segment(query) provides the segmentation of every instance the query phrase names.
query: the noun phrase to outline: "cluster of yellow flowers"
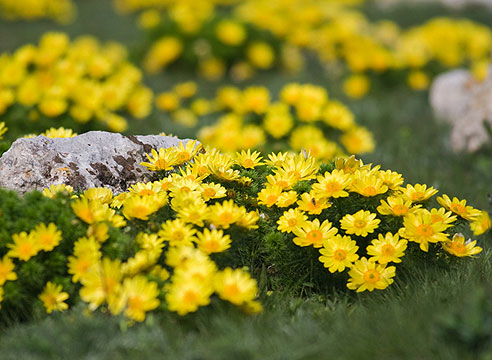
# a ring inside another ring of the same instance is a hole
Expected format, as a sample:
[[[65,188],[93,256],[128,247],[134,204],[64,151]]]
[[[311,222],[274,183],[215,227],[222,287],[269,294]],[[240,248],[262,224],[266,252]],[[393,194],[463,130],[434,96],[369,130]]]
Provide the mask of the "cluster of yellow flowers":
[[[9,20],[25,20],[52,19],[61,23],[68,23],[73,19],[76,10],[75,6],[71,0],[24,0],[20,1],[16,0],[0,0],[0,16]]]
[[[319,249],[319,260],[331,273],[349,270],[347,288],[358,291],[384,289],[393,282],[396,268],[389,263],[400,263],[410,242],[417,243],[423,251],[429,251],[430,244],[439,243],[445,252],[459,257],[475,255],[481,251],[474,241],[466,241],[463,235],[448,231],[455,225],[469,223],[475,235],[482,234],[492,226],[489,214],[467,206],[465,201],[443,195],[436,200],[443,206],[428,210],[424,207],[437,190],[425,185],[404,186],[401,174],[366,165],[353,157],[336,159],[331,171],[322,172],[317,160],[304,154],[272,153],[265,162],[258,152],[244,151],[231,155],[223,154],[214,149],[205,149],[194,140],[173,148],[153,150],[142,165],[162,175],[159,180],[132,185],[127,191],[116,196],[107,188],[91,188],[76,196],[70,186],[54,185],[42,192],[51,199],[60,193],[71,194],[71,207],[74,213],[87,227],[86,234],[75,242],[67,264],[66,274],[79,289],[80,297],[92,312],[103,305],[113,314],[123,314],[132,320],[143,321],[147,313],[164,304],[168,310],[184,315],[209,304],[213,294],[249,312],[261,312],[257,283],[245,269],[231,269],[238,264],[217,265],[211,257],[250,243],[256,235],[261,243],[264,225],[288,235],[285,239],[303,247],[310,246]],[[63,243],[63,235],[54,223],[41,224],[30,231],[13,234],[6,254],[0,262],[0,295],[3,295],[3,283],[17,280],[16,262],[26,262],[40,253],[54,251]],[[39,297],[48,312],[67,310],[69,295],[60,284],[49,280]],[[127,234],[133,225],[139,229],[123,258],[110,257],[107,252],[114,248],[113,230],[120,229]],[[253,172],[263,173],[256,180],[245,175]],[[251,188],[262,188],[257,194],[246,195]],[[373,198],[379,205],[370,205]]]
[[[54,118],[67,114],[79,123],[85,123],[93,119],[101,120],[111,131],[124,131],[128,121],[116,112],[126,112],[137,118],[143,118],[152,111],[153,92],[141,83],[142,75],[138,69],[126,60],[126,51],[123,46],[116,43],[101,44],[92,37],[81,37],[71,42],[66,34],[60,33],[47,33],[41,39],[38,46],[24,45],[12,54],[4,54],[0,59],[0,115],[6,113],[12,105],[17,104],[32,110],[29,116],[33,120],[41,117]]]
[[[365,165],[353,157],[336,160],[334,169],[321,174],[313,159],[301,157],[290,158],[281,154],[269,157],[270,161],[277,164],[272,175],[268,175],[265,187],[258,195],[259,203],[269,207],[288,208],[278,220],[278,230],[292,234],[294,243],[301,247],[310,246],[320,249],[319,261],[332,273],[339,272],[349,268],[347,288],[358,291],[383,289],[392,283],[396,268],[389,263],[400,263],[409,242],[418,243],[421,250],[427,252],[431,243],[439,243],[446,252],[459,257],[475,255],[483,250],[474,241],[468,240],[460,233],[455,232],[451,239],[449,228],[467,221],[475,235],[481,235],[492,226],[489,214],[466,205],[466,200],[451,199],[446,195],[437,198],[440,208],[428,209],[424,207],[437,190],[420,184],[403,186],[404,180],[401,174],[389,170],[383,171],[377,166]],[[312,190],[299,194],[291,189],[301,181],[309,181]],[[344,212],[342,201],[357,207],[349,213]],[[372,206],[363,199],[378,199],[379,206]],[[387,232],[389,221],[400,227]]]
[[[309,151],[311,155],[321,160],[329,160],[345,151],[351,154],[360,154],[373,151],[374,145],[372,135],[367,129],[356,124],[353,113],[343,104],[335,100],[329,99],[327,91],[323,88],[315,85],[291,83],[286,85],[281,89],[278,100],[274,101],[266,87],[258,86],[251,86],[242,91],[237,87],[226,86],[219,89],[215,99],[211,100],[196,98],[190,101],[196,90],[196,85],[190,82],[177,85],[172,91],[159,94],[156,99],[157,107],[162,110],[170,112],[176,121],[187,126],[195,126],[199,116],[212,113],[224,113],[214,125],[202,127],[197,136],[203,144],[228,152],[233,152],[244,149],[257,148],[271,150]],[[189,110],[181,106],[189,102]]]
[[[219,78],[229,67],[231,77],[241,80],[253,75],[254,68],[265,69],[271,67],[278,57],[288,69],[299,70],[304,64],[303,50],[314,52],[322,63],[330,67],[338,63],[345,64],[352,74],[346,78],[345,87],[347,95],[356,98],[364,96],[370,88],[369,74],[403,70],[411,87],[418,90],[427,88],[434,70],[432,64],[437,63],[442,67],[470,66],[478,79],[485,78],[492,48],[492,32],[488,27],[471,21],[441,17],[432,19],[424,24],[402,29],[393,21],[385,20],[374,22],[368,19],[361,10],[344,1],[302,0],[243,1],[221,2],[203,0],[198,2],[201,11],[197,11],[188,1],[119,1],[127,11],[149,9],[141,15],[140,24],[146,28],[153,29],[153,39],[157,32],[161,37],[154,43],[145,60],[145,68],[150,71],[157,71],[181,58],[197,58],[201,73],[211,78]],[[256,42],[244,50],[244,44],[249,42],[248,34],[266,31],[270,36],[267,42]],[[219,4],[225,6],[229,14],[228,18],[221,19],[213,10]],[[171,21],[177,23],[177,27],[167,26],[168,19],[162,21],[160,11],[167,8]],[[234,56],[234,66],[230,66],[229,55]],[[227,51],[219,50],[220,46],[229,47]],[[244,52],[234,51],[242,48]],[[274,49],[282,49],[278,53]]]

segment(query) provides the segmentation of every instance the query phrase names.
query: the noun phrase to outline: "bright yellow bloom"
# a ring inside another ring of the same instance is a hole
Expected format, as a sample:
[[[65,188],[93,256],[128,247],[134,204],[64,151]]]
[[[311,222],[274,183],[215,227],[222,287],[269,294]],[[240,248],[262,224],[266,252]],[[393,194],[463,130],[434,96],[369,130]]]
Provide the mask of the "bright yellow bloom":
[[[345,230],[347,234],[353,234],[364,237],[373,232],[378,226],[381,221],[375,217],[377,215],[368,211],[361,210],[351,215],[349,213],[343,217],[340,222],[341,228]]]
[[[181,54],[183,49],[183,45],[180,40],[175,37],[171,36],[166,36],[161,38],[154,43],[152,47],[147,54],[144,60],[144,67],[148,72],[152,73],[156,73],[163,68],[177,59]]]
[[[178,164],[182,164],[187,162],[193,158],[202,148],[201,144],[197,143],[197,140],[190,140],[183,146],[183,142],[179,142],[178,147],[170,148],[172,153],[174,153],[176,156]]]
[[[480,215],[476,217],[474,221],[470,223],[470,226],[475,236],[481,235],[482,234],[489,230],[492,226],[492,222],[489,215],[487,211],[482,211]]]
[[[371,132],[370,132],[364,127],[357,126],[352,128],[346,132],[340,137],[340,141],[346,150],[350,154],[361,154],[368,153],[373,151],[375,147],[374,140]]]
[[[260,69],[266,69],[270,68],[275,60],[275,55],[273,49],[267,43],[261,42],[255,42],[250,45],[247,49],[247,56],[252,65]]]
[[[136,218],[142,220],[147,220],[150,215],[156,212],[167,203],[167,198],[166,194],[161,192],[155,195],[149,196],[139,196],[135,195],[125,199],[123,203],[123,208],[122,212],[124,216],[128,219]]]
[[[421,205],[417,205],[412,207],[412,201],[404,198],[400,196],[390,196],[385,200],[380,200],[381,205],[377,207],[377,211],[382,215],[403,216],[407,215],[409,213],[413,213],[421,207]]]
[[[430,80],[429,77],[426,73],[422,71],[415,70],[411,72],[410,72],[407,80],[410,87],[415,90],[424,90],[428,88]]]
[[[8,257],[17,258],[20,260],[27,261],[32,257],[37,255],[40,250],[39,244],[30,232],[29,236],[26,232],[22,232],[17,234],[13,234],[12,238],[14,242],[13,244],[7,244],[7,247],[10,249],[7,254]]]
[[[341,103],[337,101],[329,101],[322,113],[322,119],[326,124],[339,130],[346,131],[355,125],[354,115],[346,106]]]
[[[312,190],[308,193],[302,193],[301,199],[296,202],[300,210],[306,211],[308,214],[315,215],[319,215],[325,209],[329,208],[331,205],[327,198],[318,198],[314,195],[314,191]]]
[[[282,190],[283,189],[278,186],[274,186],[268,185],[258,193],[258,204],[261,204],[270,207],[276,204],[279,199],[280,195],[282,194]]]
[[[57,285],[48,281],[43,291],[44,292],[39,295],[39,299],[42,301],[47,313],[49,314],[53,311],[63,311],[68,309],[68,305],[64,301],[69,298],[69,294],[62,291],[62,285]]]
[[[84,190],[83,196],[86,198],[91,201],[98,201],[104,204],[108,204],[111,203],[113,196],[111,189],[99,187],[95,187],[97,188],[91,188],[85,191]]]
[[[275,171],[274,175],[267,175],[266,179],[267,179],[268,184],[272,185],[273,186],[278,186],[284,190],[288,190],[292,188],[298,181],[295,175],[293,174],[287,174],[287,172],[281,169]]]
[[[247,229],[256,229],[259,227],[257,223],[260,217],[258,211],[252,211],[248,212],[243,208],[241,208],[241,215],[239,219],[236,223],[236,225]]]
[[[364,97],[368,92],[370,87],[370,83],[368,77],[364,75],[360,74],[354,74],[349,77],[344,81],[343,88],[346,95],[352,98],[357,99]]]
[[[143,276],[139,275],[132,278],[128,278],[124,280],[120,296],[124,304],[124,313],[129,318],[140,322],[144,320],[147,312],[159,307],[159,302],[158,298],[159,292],[156,282],[149,281]]]
[[[243,270],[239,269],[232,269],[228,267],[219,272],[215,275],[214,282],[215,290],[219,296],[219,297],[236,305],[240,305],[251,301],[255,298],[258,291],[256,280],[251,278],[249,274]]]
[[[338,230],[337,228],[332,227],[332,223],[325,219],[320,225],[320,221],[317,218],[312,221],[305,221],[301,226],[294,229],[293,232],[296,236],[293,240],[294,243],[299,246],[308,246],[312,245],[313,247],[318,248],[322,247],[325,242],[336,234],[337,234]]]
[[[308,217],[298,208],[294,208],[296,209],[291,209],[283,213],[277,222],[278,226],[277,229],[282,232],[286,232],[290,233],[294,231],[294,229],[298,228],[302,228],[305,224]]]
[[[353,176],[353,181],[351,185],[352,191],[356,192],[363,196],[367,197],[371,197],[388,192],[388,188],[378,176],[374,174],[368,174],[364,171],[357,170]]]
[[[442,207],[438,209],[433,208],[430,210],[431,218],[432,223],[439,223],[444,224],[446,229],[452,226],[450,224],[457,220],[457,216],[453,215],[451,211],[446,211],[446,209]],[[423,210],[419,210],[417,211],[421,211]]]
[[[212,183],[204,183],[199,186],[199,189],[205,201],[207,201],[211,199],[221,198],[226,196],[226,189],[222,185],[211,182]]]
[[[103,258],[103,260],[94,266],[85,276],[81,278],[82,287],[80,290],[80,296],[83,301],[89,303],[88,307],[92,311],[96,310],[105,300],[109,303],[113,303],[117,297],[121,288],[122,271],[120,260],[111,260],[108,258]]]
[[[229,235],[224,235],[223,231],[214,229],[210,231],[206,227],[201,234],[199,231],[197,234],[197,245],[200,250],[207,254],[222,252],[230,248],[231,240]]]
[[[323,263],[324,267],[328,268],[331,273],[338,271],[343,272],[347,266],[349,269],[358,258],[357,251],[359,247],[356,246],[356,242],[351,239],[350,236],[342,236],[338,234],[329,239],[324,244],[323,248],[319,250],[321,255],[318,260]]]
[[[210,302],[210,297],[213,292],[213,288],[210,284],[192,280],[183,280],[174,282],[166,287],[166,293],[165,297],[169,310],[176,312],[180,315],[184,315],[191,312],[195,312],[200,306],[207,306]]]
[[[209,210],[206,204],[202,202],[195,202],[195,203],[180,207],[178,211],[176,209],[178,218],[182,220],[187,223],[195,224],[201,227],[204,225],[204,221],[208,219],[209,215]]]
[[[263,165],[262,159],[264,159],[260,156],[260,152],[254,151],[252,154],[250,148],[246,151],[242,150],[241,153],[237,152],[235,158],[238,164],[245,168],[253,169],[257,166]]]
[[[466,200],[460,200],[455,197],[451,200],[445,193],[442,197],[437,197],[437,201],[443,206],[454,213],[467,220],[472,221],[474,220],[481,214],[480,210],[475,209],[470,206],[466,206]]]
[[[58,185],[52,185],[48,188],[43,189],[43,190],[42,194],[46,197],[50,198],[54,198],[57,194],[61,193],[65,195],[68,195],[73,193],[73,189],[70,185],[60,184]]]
[[[140,165],[142,165],[153,171],[165,171],[172,170],[175,166],[179,164],[179,161],[176,153],[170,148],[165,149],[160,147],[159,152],[153,149],[151,151],[152,157],[146,153],[147,159],[148,157],[149,162],[141,162]]]
[[[77,240],[74,245],[74,256],[68,256],[68,273],[73,275],[72,278],[72,282],[76,283],[86,275],[87,275],[92,268],[100,261],[101,255],[99,242],[94,237],[85,238],[85,237]]]
[[[408,184],[406,188],[401,188],[404,197],[414,202],[421,202],[427,200],[437,193],[439,191],[431,187],[427,189],[427,185],[416,184],[415,186]]]
[[[296,191],[287,191],[289,192],[285,192],[281,193],[277,201],[277,206],[282,208],[283,207],[288,207],[293,204],[297,201],[298,195]]]
[[[4,285],[6,281],[12,281],[17,280],[17,274],[14,272],[15,266],[12,260],[6,255],[0,261],[0,286]]]
[[[460,233],[456,233],[451,240],[446,241],[442,243],[443,249],[449,253],[458,257],[472,256],[477,254],[483,251],[481,247],[476,246],[476,240],[472,241],[470,240],[465,241],[465,237]]]
[[[404,219],[404,227],[399,230],[399,235],[411,241],[419,243],[421,250],[427,252],[429,242],[434,243],[446,241],[448,240],[448,234],[444,233],[448,225],[441,223],[433,223],[431,213],[426,210],[422,210],[414,214],[408,214]]]
[[[369,259],[382,264],[386,264],[390,262],[399,263],[401,262],[401,257],[404,256],[404,252],[407,247],[407,240],[399,240],[398,234],[393,235],[393,234],[389,232],[384,236],[381,234],[379,234],[377,239],[372,240],[371,244],[367,248],[367,254],[373,256]]]
[[[236,222],[240,219],[241,215],[241,208],[234,204],[233,200],[228,200],[221,203],[217,203],[209,207],[210,211],[210,217],[208,221],[213,225],[220,228],[227,229],[232,224]]]
[[[179,219],[174,220],[168,220],[163,224],[161,225],[161,229],[158,233],[159,236],[166,241],[168,241],[170,246],[191,246],[196,239],[195,235],[197,231],[191,226]]]
[[[279,139],[287,135],[294,125],[294,120],[287,105],[282,103],[273,103],[268,109],[263,120],[263,127],[267,133],[274,137],[275,139]]]
[[[35,227],[33,231],[31,231],[30,236],[32,236],[37,244],[39,250],[50,251],[54,249],[54,247],[58,246],[62,238],[62,232],[58,230],[55,224],[51,222],[47,227],[43,222]]]
[[[234,46],[240,45],[246,38],[246,32],[243,26],[239,23],[235,21],[229,20],[222,20],[216,25],[215,32],[218,40],[227,45]]]
[[[385,170],[387,171],[379,171],[377,174],[379,177],[388,188],[392,190],[396,190],[403,184],[404,180],[401,174],[398,173],[390,170]]]
[[[3,135],[5,134],[8,129],[5,125],[5,123],[4,122],[0,122],[0,140],[3,139]]]
[[[53,128],[53,127],[40,134],[41,135],[50,138],[69,138],[77,136],[78,134],[73,132],[71,129],[66,129],[62,127],[58,128]],[[64,108],[62,112],[64,112],[66,108]]]
[[[103,204],[97,201],[89,201],[87,198],[83,197],[73,202],[72,202],[71,206],[76,216],[77,216],[85,222],[89,224],[106,221],[111,221],[115,217],[114,210],[110,209],[107,204]]]
[[[328,197],[338,198],[339,197],[346,197],[350,195],[345,191],[351,182],[350,174],[345,174],[343,171],[335,169],[331,173],[327,172],[322,176],[318,174],[317,180],[318,182],[313,184],[312,188],[316,196],[329,198]]]
[[[358,293],[366,290],[371,291],[375,289],[384,289],[394,282],[393,278],[395,274],[396,267],[392,266],[387,267],[384,265],[380,265],[364,257],[355,262],[349,273],[350,278],[347,287],[352,290],[356,290]]]

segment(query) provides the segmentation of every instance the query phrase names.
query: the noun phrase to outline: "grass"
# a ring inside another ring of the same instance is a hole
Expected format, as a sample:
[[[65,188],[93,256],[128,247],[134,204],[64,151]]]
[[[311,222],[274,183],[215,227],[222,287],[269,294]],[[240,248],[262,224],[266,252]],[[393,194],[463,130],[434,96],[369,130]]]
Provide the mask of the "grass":
[[[246,316],[231,307],[218,303],[183,318],[173,315],[149,316],[144,324],[129,327],[122,319],[99,314],[85,316],[80,308],[25,324],[16,324],[0,330],[0,350],[2,359],[168,359],[396,359],[492,359],[492,266],[490,260],[492,234],[481,238],[486,250],[479,258],[469,261],[457,260],[451,269],[419,266],[411,273],[405,273],[398,282],[384,292],[357,295],[344,293],[321,295],[312,294],[299,298],[284,294],[264,295],[265,312],[256,316]],[[268,84],[269,89],[278,89],[288,81],[313,82],[327,87],[331,95],[349,103],[359,122],[375,133],[378,149],[363,159],[402,173],[408,182],[432,185],[449,195],[467,199],[476,207],[491,210],[487,195],[492,189],[492,149],[488,148],[476,154],[453,154],[448,140],[449,128],[436,122],[429,107],[426,92],[413,92],[402,86],[384,87],[382,82],[376,82],[370,96],[360,101],[350,101],[340,92],[340,80],[311,65],[308,71],[296,77],[267,73],[251,82]],[[21,43],[37,41],[41,33],[48,30],[63,30],[73,34],[93,34],[104,40],[114,39],[131,46],[139,40],[131,18],[113,15],[109,0],[80,0],[78,21],[65,28],[48,23],[35,23],[31,25],[0,23],[0,51],[13,49]],[[415,24],[436,15],[466,16],[491,25],[490,13],[471,8],[458,13],[435,6],[422,6],[410,11],[403,7],[392,10],[388,15],[405,25]],[[131,129],[136,133],[180,131],[182,136],[192,136],[165,118],[156,115],[150,120]],[[175,73],[146,80],[156,91],[168,88],[174,83],[190,78],[189,74]],[[201,82],[202,89],[211,94],[216,86]],[[371,18],[382,18],[381,11],[370,8]]]

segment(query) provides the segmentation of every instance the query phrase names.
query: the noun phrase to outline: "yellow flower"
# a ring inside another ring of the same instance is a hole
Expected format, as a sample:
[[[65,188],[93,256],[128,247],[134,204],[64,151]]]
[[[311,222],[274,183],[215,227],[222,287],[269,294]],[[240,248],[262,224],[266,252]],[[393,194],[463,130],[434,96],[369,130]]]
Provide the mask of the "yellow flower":
[[[71,129],[66,129],[63,127],[57,128],[53,128],[53,127],[40,134],[41,135],[50,138],[71,138],[77,136],[78,134],[73,132]]]
[[[355,125],[354,115],[346,106],[341,103],[337,101],[329,101],[323,111],[321,117],[324,123],[334,128],[344,131],[348,130]]]
[[[214,287],[219,297],[236,305],[240,305],[251,301],[255,298],[258,291],[256,280],[251,278],[248,273],[240,269],[232,269],[228,267],[219,272],[215,275],[214,282]]]
[[[12,260],[6,255],[0,261],[0,286],[4,285],[6,281],[12,281],[17,280],[17,274],[14,272],[15,266]]]
[[[442,243],[443,249],[449,253],[458,257],[472,256],[477,254],[483,251],[481,247],[476,246],[476,240],[472,241],[470,240],[465,241],[465,237],[460,233],[456,233],[451,240],[446,241]]]
[[[39,295],[39,299],[42,301],[47,313],[49,314],[53,311],[63,311],[68,309],[68,305],[64,301],[69,298],[69,294],[66,292],[62,292],[62,285],[57,285],[48,281],[43,291],[44,292]]]
[[[387,267],[384,265],[380,265],[364,257],[355,262],[349,273],[350,278],[347,287],[352,290],[356,290],[358,293],[366,290],[371,291],[375,289],[384,289],[394,282],[393,278],[395,274],[396,267],[392,266]]]
[[[475,209],[470,206],[466,206],[466,200],[460,200],[455,197],[451,200],[445,193],[442,197],[437,197],[437,200],[442,206],[463,218],[470,221],[474,221],[481,214],[480,210]]]
[[[268,207],[274,206],[279,199],[279,198],[282,193],[282,188],[278,186],[274,185],[275,186],[268,185],[258,193],[258,204],[260,204],[264,205]]]
[[[197,245],[200,250],[207,254],[222,252],[230,248],[231,240],[229,235],[224,235],[223,231],[214,229],[210,231],[206,227],[201,234],[199,231],[197,234]]]
[[[98,263],[101,257],[100,249],[100,245],[94,237],[85,238],[85,237],[77,240],[74,245],[74,256],[68,256],[68,273],[73,275],[71,280],[75,283],[79,281],[87,274],[88,274],[92,267]]]
[[[268,108],[270,101],[270,94],[267,88],[263,86],[250,86],[244,90],[242,98],[243,105],[242,110],[246,112],[254,112],[257,114],[261,114],[265,113]]]
[[[401,174],[398,173],[390,170],[385,170],[387,171],[379,171],[377,174],[379,177],[388,188],[392,190],[396,190],[403,184],[404,180]]]
[[[320,225],[320,221],[317,218],[312,221],[306,221],[299,226],[294,229],[293,232],[296,236],[293,240],[296,245],[301,246],[307,246],[311,245],[316,248],[322,247],[325,242],[336,234],[337,234],[338,230],[337,228],[332,227],[332,223],[325,219]]]
[[[290,233],[294,231],[294,229],[298,228],[302,228],[305,224],[308,218],[299,208],[294,208],[296,209],[291,209],[283,213],[277,222],[278,226],[277,229],[282,232],[286,232]]]
[[[109,208],[107,204],[103,204],[97,201],[90,201],[86,198],[82,197],[71,204],[72,209],[76,215],[85,222],[89,224],[106,221],[110,220],[114,215],[114,211]]]
[[[275,59],[275,55],[273,50],[269,44],[262,42],[255,42],[250,45],[247,49],[247,57],[251,64],[256,67],[260,69],[266,69],[271,68]]]
[[[168,112],[176,110],[179,106],[179,99],[177,95],[173,93],[169,92],[164,92],[160,94],[159,94],[156,99],[156,106],[160,109]]]
[[[159,236],[166,241],[168,241],[170,246],[191,246],[196,239],[195,235],[197,231],[191,226],[179,219],[174,220],[168,220],[163,224],[161,225],[161,229],[158,233]]]
[[[259,227],[257,223],[260,217],[258,211],[253,211],[247,212],[244,208],[240,208],[245,210],[241,210],[241,215],[239,219],[236,223],[236,225],[247,229],[256,229]]]
[[[163,171],[172,170],[175,166],[179,164],[178,158],[176,153],[170,148],[165,149],[160,147],[159,152],[153,149],[151,151],[152,157],[146,153],[147,159],[148,157],[149,162],[141,162],[140,165],[142,165],[153,171]]]
[[[492,222],[489,215],[486,211],[482,211],[480,215],[476,217],[474,221],[470,224],[470,226],[475,236],[481,235],[482,234],[489,230],[492,226]]]
[[[280,170],[275,171],[274,175],[268,175],[266,178],[269,185],[281,187],[283,191],[284,190],[288,190],[292,188],[298,181],[294,174],[290,174],[290,175],[285,171],[280,169]]]
[[[242,150],[241,153],[237,152],[235,158],[237,163],[243,167],[246,168],[252,169],[256,167],[264,164],[262,161],[263,158],[260,156],[260,152],[254,151],[252,154],[250,148],[246,151]]]
[[[308,193],[302,193],[301,199],[296,202],[300,210],[306,211],[308,214],[315,215],[319,215],[325,209],[329,208],[331,205],[327,198],[318,198],[314,195],[314,191],[312,190]]]
[[[81,278],[82,287],[80,290],[80,295],[81,299],[89,304],[89,308],[92,312],[96,309],[105,301],[112,304],[116,300],[121,288],[122,272],[120,260],[111,260],[107,258],[103,258],[102,262],[97,263],[85,276]]]
[[[347,234],[353,234],[364,237],[373,232],[379,226],[380,220],[376,218],[376,214],[372,213],[369,211],[360,210],[352,215],[348,214],[343,217],[340,222],[341,228],[345,230]]]
[[[364,97],[367,93],[370,87],[370,83],[368,77],[364,75],[360,74],[354,74],[349,77],[344,81],[343,86],[344,91],[346,95],[352,98],[357,99]]]
[[[377,239],[372,240],[371,244],[367,248],[367,254],[372,256],[371,259],[382,264],[386,264],[390,262],[399,263],[401,262],[401,257],[404,256],[404,252],[407,247],[407,240],[399,240],[398,234],[393,235],[393,234],[389,232],[384,236],[381,234],[379,234]]]
[[[3,139],[3,135],[5,134],[8,129],[5,125],[5,123],[4,122],[0,122],[0,140]]]
[[[349,154],[362,154],[371,152],[374,150],[375,146],[372,134],[367,129],[363,127],[358,126],[352,128],[343,134],[340,139],[341,142]]]
[[[263,127],[267,133],[274,137],[275,139],[279,139],[287,135],[294,125],[294,120],[287,105],[282,103],[275,103],[269,107],[263,120]]]
[[[197,143],[197,140],[189,140],[191,141],[187,141],[186,145],[183,145],[183,142],[179,142],[179,143],[178,147],[170,148],[175,154],[179,165],[187,162],[193,158],[202,148],[201,144]]]
[[[38,254],[40,250],[39,245],[34,237],[30,233],[29,236],[26,232],[22,232],[17,234],[13,234],[12,238],[14,242],[13,244],[7,244],[7,247],[10,249],[7,254],[8,257],[17,258],[20,260],[27,261],[32,257]]]
[[[209,207],[210,211],[210,215],[209,222],[213,225],[220,228],[227,229],[232,224],[236,222],[240,219],[241,215],[240,207],[236,206],[232,200],[228,200],[221,203],[217,203]]]
[[[84,190],[83,196],[86,198],[91,201],[96,201],[100,202],[104,204],[108,204],[111,203],[113,195],[111,189],[99,187],[94,187],[96,188],[91,188],[85,191]]]
[[[327,172],[322,176],[318,175],[317,179],[317,183],[314,183],[312,187],[316,196],[323,197],[331,197],[335,198],[342,197],[346,197],[350,195],[345,190],[351,182],[350,175],[344,173],[343,171],[335,169],[331,173]]]
[[[165,297],[169,310],[176,312],[180,315],[184,315],[191,312],[195,312],[200,306],[207,306],[210,302],[210,297],[213,292],[213,288],[210,284],[194,280],[182,280],[180,281],[175,281],[166,287],[166,293]]]
[[[403,225],[404,227],[399,230],[399,235],[411,241],[419,243],[421,250],[427,252],[429,242],[434,243],[446,241],[448,240],[448,234],[444,233],[447,227],[446,224],[437,222],[433,224],[431,213],[426,210],[421,210],[419,212],[405,216]]]
[[[45,251],[50,251],[54,249],[54,247],[58,246],[62,238],[62,232],[58,230],[55,224],[51,222],[47,227],[43,222],[34,228],[30,235],[34,238],[34,242],[36,242],[39,249]]]
[[[349,269],[358,258],[357,251],[359,247],[356,246],[356,242],[351,239],[350,236],[342,236],[338,234],[329,239],[324,244],[323,248],[319,250],[321,255],[318,260],[323,263],[324,267],[328,268],[331,273],[338,271],[343,272],[347,266]]]
[[[180,207],[177,211],[177,215],[179,219],[183,220],[184,222],[193,224],[197,225],[201,227],[204,225],[204,221],[209,218],[209,210],[206,204],[202,202],[197,202],[186,206]]]
[[[181,54],[183,50],[183,45],[180,40],[175,37],[171,36],[166,36],[161,38],[154,43],[144,59],[144,67],[148,72],[152,73],[156,73],[163,68],[177,59]]]
[[[385,200],[380,200],[381,205],[377,207],[377,211],[382,215],[403,216],[407,215],[409,213],[413,213],[422,206],[418,205],[412,207],[412,201],[404,198],[400,196],[390,196]]]
[[[423,184],[417,184],[414,186],[408,184],[406,188],[401,188],[402,193],[405,198],[410,200],[413,202],[421,202],[427,200],[437,193],[439,191],[431,187],[427,188],[427,185]]]
[[[160,193],[150,196],[140,196],[134,195],[124,200],[122,214],[128,219],[136,218],[142,220],[148,220],[148,217],[156,212],[167,203],[167,197],[165,193]]]
[[[431,222],[434,223],[439,223],[445,225],[446,229],[452,226],[453,225],[449,225],[458,219],[456,215],[452,215],[452,211],[446,211],[446,209],[441,207],[441,208],[437,209],[433,208],[430,210],[431,218]],[[422,209],[418,210],[416,211],[422,211]]]
[[[293,204],[297,201],[298,195],[296,191],[287,191],[289,192],[285,192],[281,193],[277,201],[277,206],[282,208],[283,207],[288,207]]]
[[[57,194],[61,193],[65,195],[68,195],[73,193],[73,189],[70,185],[60,184],[58,185],[52,185],[48,188],[43,189],[43,190],[42,194],[46,197],[50,198],[54,198]]]
[[[247,34],[243,26],[237,22],[230,20],[222,20],[217,24],[215,29],[215,33],[219,41],[227,45],[235,46],[239,45],[244,42]]]
[[[425,72],[416,70],[409,72],[408,79],[408,83],[411,88],[415,90],[424,90],[428,88],[430,80],[428,76]]]
[[[219,184],[216,184],[212,182],[213,183],[204,183],[199,186],[199,189],[205,201],[207,201],[211,199],[221,198],[226,196],[226,188],[225,188]]]
[[[197,85],[195,82],[191,81],[187,81],[187,82],[180,83],[175,85],[174,88],[175,93],[181,98],[189,98],[193,97],[196,93],[197,89]]]
[[[388,192],[388,188],[383,182],[376,174],[368,174],[364,171],[357,170],[353,176],[353,180],[351,186],[351,190],[358,193],[363,196],[367,197],[371,197]]]
[[[140,322],[144,320],[147,312],[159,307],[159,302],[158,298],[159,292],[156,282],[149,281],[143,276],[139,275],[132,278],[127,278],[124,280],[120,296],[124,304],[125,314],[129,318]]]

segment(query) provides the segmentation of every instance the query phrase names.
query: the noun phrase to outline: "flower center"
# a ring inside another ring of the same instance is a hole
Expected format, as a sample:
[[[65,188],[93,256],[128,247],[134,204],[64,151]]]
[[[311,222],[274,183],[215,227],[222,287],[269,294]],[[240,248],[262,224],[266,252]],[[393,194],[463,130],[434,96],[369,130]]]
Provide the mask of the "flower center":
[[[462,254],[466,253],[466,247],[463,243],[457,242],[451,242],[450,247],[454,252],[458,254]]]
[[[415,191],[417,192],[415,192],[410,196],[411,200],[416,201],[420,201],[424,199],[425,198],[425,194],[421,192]]]
[[[382,246],[381,250],[381,254],[384,256],[392,256],[394,254],[395,250],[394,246],[390,244],[386,244]]]
[[[154,191],[148,189],[144,189],[145,190],[141,190],[139,193],[140,196],[154,195]]]
[[[374,269],[370,269],[365,272],[363,278],[365,282],[370,283],[375,283],[379,281],[380,277],[380,275],[378,271]]]
[[[339,191],[341,188],[340,184],[338,182],[334,181],[332,182],[330,182],[326,183],[325,188],[327,192],[332,193]]]
[[[408,212],[408,208],[406,206],[399,204],[393,206],[393,211],[395,215],[403,215],[407,213]]]
[[[416,229],[416,231],[417,235],[425,237],[429,237],[433,235],[434,233],[434,232],[433,228],[429,225],[425,224],[420,224]]]
[[[245,167],[248,168],[248,167],[250,168],[254,167],[255,164],[254,161],[248,158],[249,159],[245,159],[242,164],[244,168]]]
[[[366,221],[361,219],[356,219],[358,220],[355,220],[353,225],[355,225],[353,226],[360,229],[363,228],[367,225],[367,222]]]
[[[191,290],[187,290],[189,291],[186,291],[183,297],[183,302],[190,304],[194,304],[196,302],[197,298],[197,297],[196,293]]]
[[[273,204],[277,201],[278,197],[279,196],[275,195],[271,194],[273,195],[269,195],[266,200],[268,201],[265,201],[269,204]]]
[[[437,214],[432,214],[431,217],[431,223],[434,224],[439,222],[443,222],[443,217]]]
[[[155,166],[158,170],[162,170],[166,168],[168,164],[168,163],[165,159],[159,158],[160,159],[156,160],[154,164]]]
[[[291,219],[289,219],[288,222],[287,222],[290,227],[292,227],[296,225],[297,223],[297,219],[293,218]]]
[[[309,241],[307,242],[316,243],[322,240],[322,235],[321,231],[317,230],[312,230],[307,233],[306,238]]]
[[[216,191],[212,188],[206,188],[203,192],[204,196],[210,198],[214,197],[216,195]]]
[[[377,194],[377,190],[376,189],[374,186],[366,186],[363,190],[363,194],[369,196],[375,196]]]
[[[346,255],[347,255],[345,250],[341,249],[338,249],[334,251],[333,258],[338,261],[342,261],[346,259]]]
[[[450,206],[450,210],[460,215],[466,214],[466,207],[460,204],[451,204]]]

